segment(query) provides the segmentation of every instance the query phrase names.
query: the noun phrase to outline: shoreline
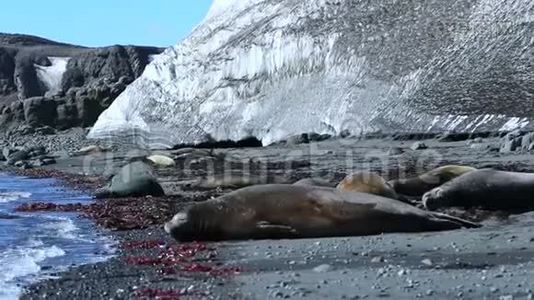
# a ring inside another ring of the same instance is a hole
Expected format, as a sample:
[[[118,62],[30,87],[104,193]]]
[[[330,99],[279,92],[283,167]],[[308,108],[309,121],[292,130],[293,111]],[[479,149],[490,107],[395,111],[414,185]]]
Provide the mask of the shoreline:
[[[363,237],[300,240],[254,241],[200,244],[188,249],[176,249],[179,245],[170,239],[159,225],[152,224],[142,229],[112,232],[119,244],[136,246],[119,249],[117,256],[103,263],[72,268],[61,274],[59,279],[46,280],[27,287],[21,299],[70,299],[74,298],[119,299],[139,298],[146,299],[164,298],[169,299],[226,299],[305,298],[360,299],[390,296],[401,299],[441,297],[454,298],[461,294],[465,299],[494,298],[511,295],[518,299],[528,299],[534,287],[527,279],[534,274],[534,252],[530,251],[534,239],[528,228],[533,223],[529,214],[518,216],[482,216],[477,212],[460,212],[468,217],[482,217],[488,225],[479,230],[463,230],[439,233],[397,234]],[[343,177],[347,170],[343,160],[348,149],[352,150],[353,168],[380,168],[382,174],[394,176],[402,171],[408,174],[415,172],[414,159],[426,152],[409,151],[410,142],[377,139],[360,141],[355,140],[331,141],[308,145],[281,145],[272,147],[243,149],[217,149],[215,155],[222,165],[228,164],[232,174],[240,178],[244,173],[252,182],[262,179],[268,182],[292,182],[305,177],[322,176],[334,181]],[[200,188],[192,183],[209,175],[208,168],[213,166],[215,176],[224,170],[219,163],[207,164],[200,157],[191,162],[192,172],[184,172],[182,159],[176,168],[157,170],[157,176],[175,206],[170,210],[176,210],[190,202],[202,201],[233,190],[236,186]],[[443,164],[452,163],[519,171],[534,172],[534,157],[528,154],[504,154],[476,151],[469,148],[465,141],[449,142],[425,140],[430,149],[441,156]],[[91,160],[92,166],[84,171],[83,158],[59,159],[56,165],[46,166],[44,171],[23,171],[40,175],[59,175],[81,186],[88,177],[87,187],[96,188],[102,183],[100,179],[140,154],[115,152]],[[370,152],[374,158],[384,154],[391,159],[376,167],[367,159]],[[404,154],[395,157],[386,153],[393,147],[403,147]],[[189,256],[186,261],[173,261],[176,254]],[[482,280],[478,274],[486,274],[482,286],[476,286]],[[135,206],[140,204],[129,198],[128,203]],[[520,286],[511,284],[512,280],[519,280]],[[324,265],[325,272],[314,270]],[[171,155],[171,151],[156,152]]]
[[[180,204],[181,195],[161,197],[137,197],[113,199],[93,199],[93,203],[87,206],[90,210],[96,207],[95,211],[88,211],[76,205],[72,206],[44,208],[40,205],[26,207],[27,211],[66,211],[78,213],[80,217],[88,219],[97,227],[108,230],[111,239],[117,241],[117,249],[114,257],[104,262],[72,267],[65,271],[57,274],[58,278],[42,280],[24,288],[20,299],[86,299],[111,298],[118,299],[139,298],[143,299],[150,298],[183,299],[209,296],[211,287],[224,285],[224,277],[230,276],[240,269],[220,267],[215,261],[217,252],[210,247],[210,251],[204,250],[196,252],[185,249],[178,253],[173,253],[176,243],[163,231],[162,224],[173,216],[172,212],[164,216],[143,216],[139,223],[127,224],[133,218],[114,218],[114,213],[131,209],[136,211],[131,214],[142,212],[136,206],[142,206],[152,214],[156,210],[168,209],[165,204],[175,201],[172,211]],[[33,178],[55,178],[59,185],[92,194],[106,182],[104,176],[95,174],[90,176],[83,175],[71,171],[81,167],[83,158],[68,159],[68,163],[59,159],[57,164],[38,169],[23,170],[10,167],[1,169],[2,172],[16,176],[23,176]],[[178,260],[172,264],[156,259],[164,254]],[[192,279],[203,282],[198,289],[191,285]],[[173,279],[173,275],[179,273],[187,278],[177,277]],[[188,256],[187,260],[182,261],[182,256]],[[199,247],[209,249],[204,244]],[[179,271],[180,267],[187,270]],[[72,163],[77,160],[80,164]],[[174,267],[174,271],[169,270]]]

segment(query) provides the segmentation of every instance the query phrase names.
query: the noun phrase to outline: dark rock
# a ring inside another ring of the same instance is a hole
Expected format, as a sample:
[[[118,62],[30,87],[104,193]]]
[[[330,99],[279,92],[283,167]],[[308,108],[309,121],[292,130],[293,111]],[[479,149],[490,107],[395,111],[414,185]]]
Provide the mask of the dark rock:
[[[7,164],[10,165],[15,165],[17,162],[22,161],[23,161],[29,158],[29,155],[27,150],[20,150],[13,153],[7,157]]]
[[[56,160],[53,158],[45,158],[41,160],[42,164],[46,166],[47,165],[56,164]]]
[[[286,141],[287,144],[293,145],[302,144],[306,144],[310,142],[308,135],[309,134],[301,134],[299,135],[293,136],[288,138]]]
[[[34,64],[34,60],[31,55],[27,54],[21,51],[17,56],[16,60],[17,64],[15,70],[15,83],[17,87],[18,95],[18,100],[23,100],[28,98],[42,96],[45,94],[46,90],[43,84],[38,78],[36,70]]]
[[[522,136],[511,135],[507,135],[504,139],[504,140],[501,144],[500,151],[501,153],[505,153],[514,152],[521,148],[521,147],[523,140]]]
[[[394,140],[403,141],[416,140],[420,140],[431,139],[436,138],[437,134],[435,133],[397,133],[393,135],[392,136]],[[387,135],[382,134],[377,138],[385,138]]]
[[[35,133],[35,129],[32,127],[28,125],[23,125],[16,129],[16,132],[21,135],[27,135]]]
[[[66,73],[64,75],[62,83],[62,90],[67,91],[73,87],[80,87],[89,83],[99,78],[105,78],[112,82],[118,82],[122,78],[126,79],[122,82],[127,84],[131,82],[141,75],[145,67],[149,62],[149,55],[162,53],[160,48],[151,47],[114,46],[111,47],[101,48],[85,52],[69,60]]]
[[[138,197],[151,195],[152,196],[164,196],[165,194],[161,186],[158,182],[151,167],[140,161],[136,161],[125,166],[112,178],[110,184],[106,187],[97,191],[95,196],[98,198],[123,197]]]
[[[55,42],[32,36],[4,34],[0,33],[0,126],[11,125],[15,127],[23,123],[38,127],[46,125],[54,128],[65,129],[77,126],[91,126],[103,110],[105,110],[124,89],[143,72],[151,56],[162,52],[163,48],[128,46],[115,46],[99,48],[87,48]],[[62,79],[60,91],[52,95],[47,87],[40,81],[37,75],[36,65],[43,66],[50,66],[51,62],[48,57],[70,57],[66,71]]]
[[[327,140],[331,138],[332,138],[332,136],[328,134],[321,134],[313,133],[309,133],[308,136],[309,141],[312,142],[319,142]]]
[[[447,132],[449,133],[445,133],[437,138],[439,142],[451,142],[464,141],[470,139],[471,135],[470,133],[465,133]]]
[[[33,147],[26,150],[28,154],[29,157],[36,157],[41,156],[47,153],[45,147],[40,146],[38,147]]]
[[[42,127],[35,129],[35,133],[42,135],[50,135],[55,134],[55,129],[49,126],[45,126],[43,127]]]
[[[388,155],[391,156],[400,155],[404,153],[404,150],[401,148],[397,147],[393,147],[388,150]]]
[[[18,150],[15,149],[11,147],[4,147],[2,150],[2,156],[7,159],[8,158],[14,153],[18,151]]]
[[[27,124],[34,127],[55,125],[57,117],[57,104],[54,100],[43,97],[37,97],[24,100],[24,114]]]
[[[527,133],[522,137],[521,144],[521,150],[524,151],[530,151],[529,149],[532,143],[534,143],[534,133]]]
[[[306,133],[302,133],[304,134],[297,135],[290,137],[285,141],[287,145],[288,144],[296,145],[299,144],[307,144],[313,142],[319,142],[330,139],[332,136],[328,134]]]
[[[222,141],[217,141],[209,136],[205,138],[208,141],[193,145],[189,144],[185,144],[175,145],[172,150],[187,148],[204,149],[212,149],[217,148],[221,149],[228,148],[247,148],[262,147],[263,145],[261,141],[254,137],[247,138],[237,141],[228,141],[230,140]]]
[[[16,86],[14,82],[15,64],[14,54],[13,51],[9,51],[3,48],[0,48],[0,96],[12,94],[16,92]]]
[[[55,162],[57,161],[53,158],[48,157],[46,158],[41,158],[33,160],[29,163],[32,167],[40,167],[49,165],[57,163]]]
[[[20,161],[15,162],[13,165],[18,168],[23,169],[23,170],[32,168],[32,165],[26,161],[24,161],[20,160]]]
[[[341,131],[339,135],[342,138],[347,138],[351,136],[351,132],[348,129],[344,129],[346,130]]]
[[[507,141],[511,141],[523,136],[526,133],[519,129],[518,129],[516,130],[515,130],[506,134],[504,137],[505,140]]]
[[[437,137],[438,141],[443,142],[455,142],[469,140],[467,139],[486,138],[493,137],[498,135],[498,133],[492,132],[447,132]]]

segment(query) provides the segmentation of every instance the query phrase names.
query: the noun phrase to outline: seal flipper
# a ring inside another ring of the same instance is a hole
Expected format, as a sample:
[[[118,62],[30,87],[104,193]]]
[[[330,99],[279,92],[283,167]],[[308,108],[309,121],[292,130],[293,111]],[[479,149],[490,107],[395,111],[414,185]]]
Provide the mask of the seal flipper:
[[[278,224],[274,224],[267,222],[263,221],[256,224],[256,233],[254,234],[254,238],[261,239],[277,239],[295,237],[298,235],[298,231],[290,226]]]
[[[454,222],[466,228],[478,228],[482,227],[481,225],[476,223],[472,222],[456,217],[441,213],[432,213],[435,217],[444,220]]]

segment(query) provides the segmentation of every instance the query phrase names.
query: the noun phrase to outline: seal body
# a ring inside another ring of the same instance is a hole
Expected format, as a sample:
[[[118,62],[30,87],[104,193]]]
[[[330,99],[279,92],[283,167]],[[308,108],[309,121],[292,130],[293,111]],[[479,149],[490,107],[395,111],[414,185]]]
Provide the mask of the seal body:
[[[445,184],[430,191],[423,196],[423,203],[427,209],[433,210],[444,207],[479,207],[492,210],[534,210],[534,174],[499,171],[491,169],[482,169],[468,173],[456,178]]]
[[[336,186],[335,184],[323,179],[319,178],[305,178],[293,183],[293,185],[304,186],[308,186],[327,187],[333,188]]]
[[[391,232],[415,232],[459,229],[464,226],[475,227],[472,223],[448,216],[425,211],[398,201],[370,194],[345,192],[332,188],[289,185],[260,185],[241,189],[209,201],[195,204],[177,214],[174,218],[165,225],[165,230],[178,241],[208,241],[254,239],[304,238],[321,237],[370,235]]]
[[[358,192],[372,194],[381,196],[393,199],[398,199],[398,196],[394,189],[380,176],[378,174],[371,172],[357,172],[349,175],[338,184],[337,188],[342,191],[353,192]]]
[[[135,161],[123,167],[117,174],[113,176],[108,186],[101,189],[97,190],[95,194],[96,198],[130,197],[138,197],[150,195],[153,196],[164,196],[165,194],[163,189],[157,180],[156,176],[154,175],[151,167],[140,161]]]
[[[435,169],[413,178],[392,180],[389,183],[395,191],[396,193],[407,196],[419,197],[431,190],[463,174],[475,171],[477,169],[467,166],[451,165],[447,165]]]

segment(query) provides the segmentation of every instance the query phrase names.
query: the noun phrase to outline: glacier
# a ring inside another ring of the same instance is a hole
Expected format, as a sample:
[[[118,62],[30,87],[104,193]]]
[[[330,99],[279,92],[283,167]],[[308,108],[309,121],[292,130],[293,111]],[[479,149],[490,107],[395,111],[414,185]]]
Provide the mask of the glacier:
[[[99,118],[87,137],[100,139],[129,134],[141,145],[153,148],[171,147],[178,144],[194,144],[210,141],[239,140],[253,136],[267,145],[297,134],[310,132],[337,135],[347,129],[354,135],[376,132],[417,132],[510,130],[530,126],[534,111],[534,1],[526,0],[372,0],[215,0],[203,22],[184,40],[154,58],[141,77],[132,83]]]

